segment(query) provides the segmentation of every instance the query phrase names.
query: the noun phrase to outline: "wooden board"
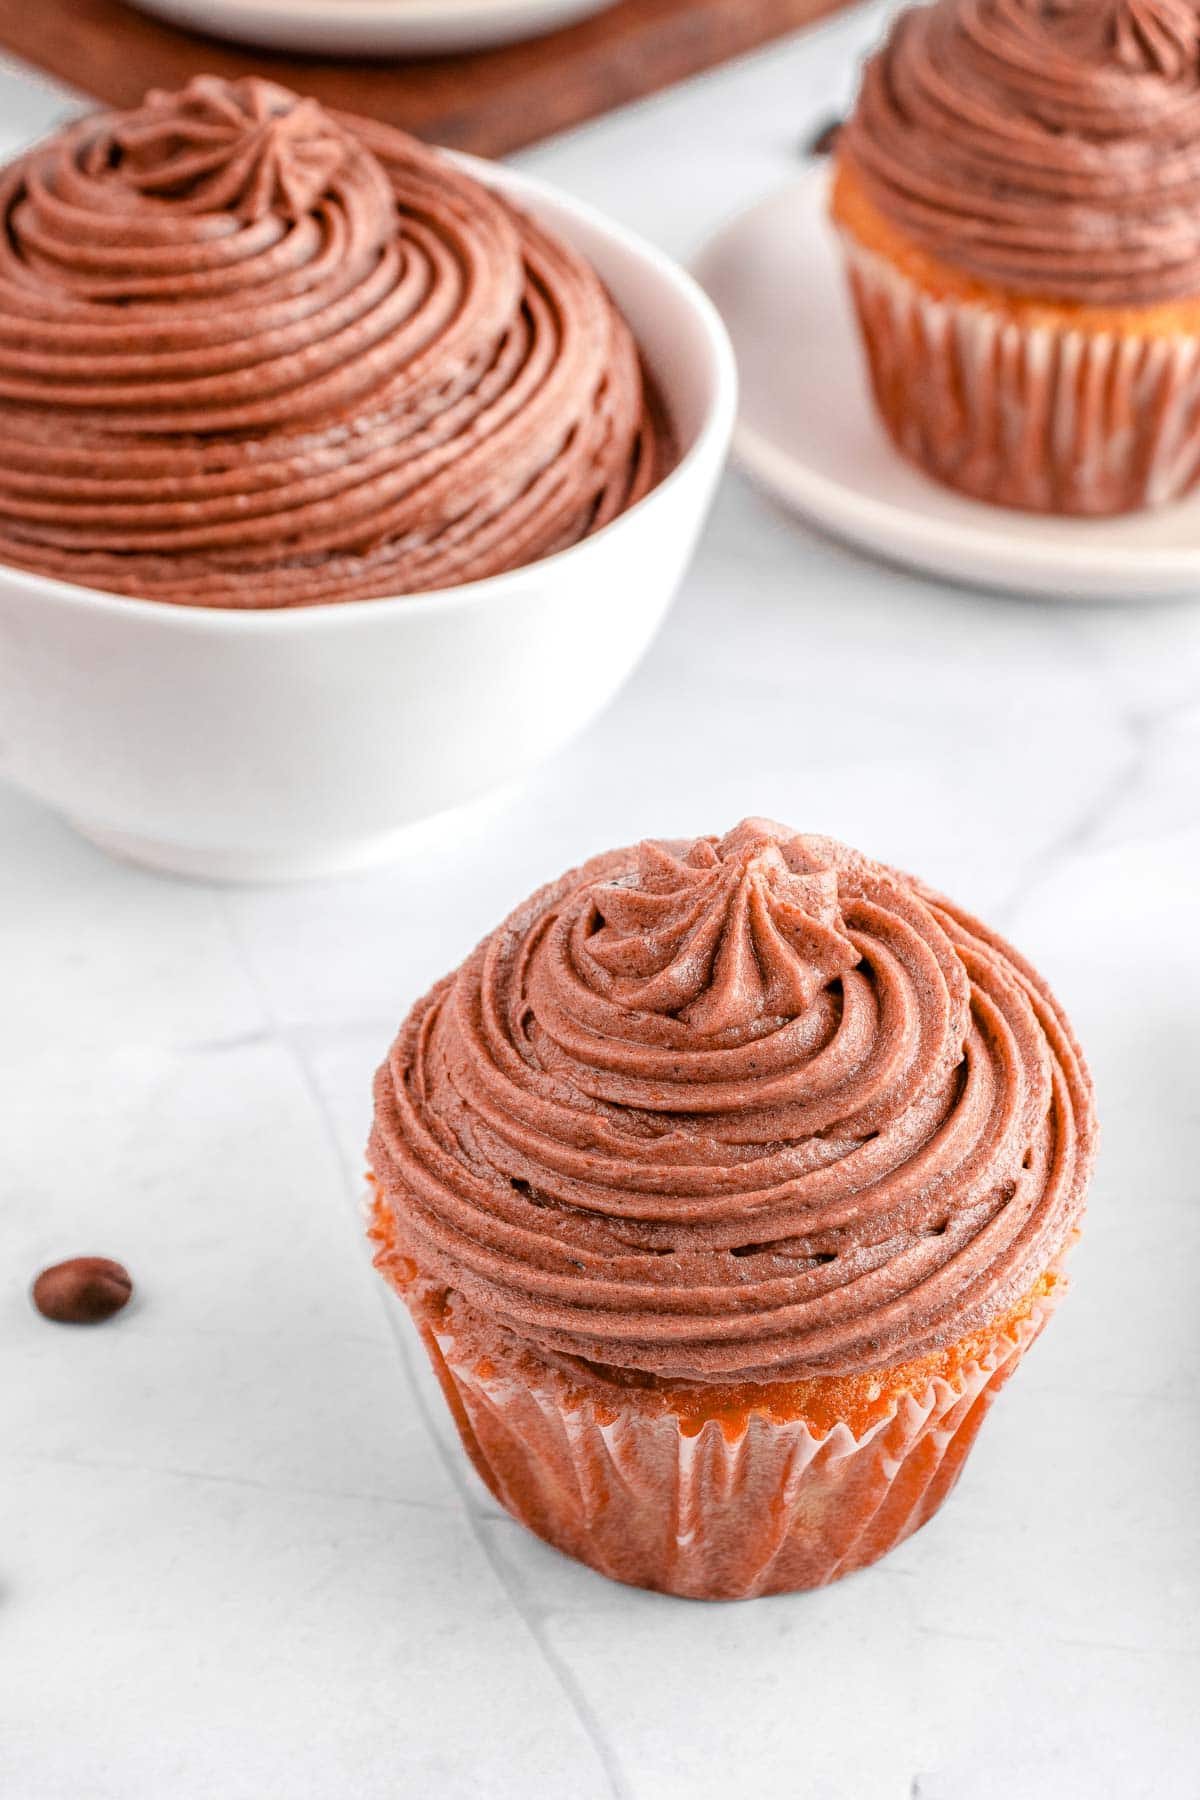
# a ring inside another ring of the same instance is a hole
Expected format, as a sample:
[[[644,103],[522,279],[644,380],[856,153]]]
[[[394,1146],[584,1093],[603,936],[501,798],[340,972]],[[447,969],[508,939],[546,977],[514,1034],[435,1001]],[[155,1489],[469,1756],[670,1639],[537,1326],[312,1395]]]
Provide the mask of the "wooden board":
[[[541,40],[467,56],[410,61],[327,61],[236,48],[158,22],[115,0],[0,0],[0,46],[98,99],[116,105],[135,105],[149,86],[181,87],[193,73],[264,74],[336,106],[405,127],[428,140],[485,155],[500,155],[720,64],[846,5],[848,0],[630,0]]]

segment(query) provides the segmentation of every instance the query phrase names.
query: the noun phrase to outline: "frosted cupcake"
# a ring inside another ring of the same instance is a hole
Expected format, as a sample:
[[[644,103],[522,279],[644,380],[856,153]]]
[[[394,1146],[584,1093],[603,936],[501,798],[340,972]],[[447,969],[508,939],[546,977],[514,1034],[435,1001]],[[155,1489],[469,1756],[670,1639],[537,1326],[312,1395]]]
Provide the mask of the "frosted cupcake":
[[[1100,515],[1159,505],[1188,493],[1200,478],[1200,9],[1195,0],[941,0],[900,14],[883,48],[867,63],[857,104],[838,145],[833,213],[842,237],[878,411],[901,452],[939,480],[981,499],[1052,513]]]
[[[410,1307],[472,1461],[497,1498],[532,1531],[612,1578],[691,1597],[728,1599],[816,1586],[872,1562],[931,1517],[951,1487],[987,1410],[1063,1292],[1061,1262],[1081,1216],[1095,1141],[1090,1079],[1067,1022],[1039,976],[995,935],[917,882],[827,840],[750,819],[721,839],[651,843],[601,856],[534,895],[412,1010],[377,1078],[371,1152],[376,1262]]]

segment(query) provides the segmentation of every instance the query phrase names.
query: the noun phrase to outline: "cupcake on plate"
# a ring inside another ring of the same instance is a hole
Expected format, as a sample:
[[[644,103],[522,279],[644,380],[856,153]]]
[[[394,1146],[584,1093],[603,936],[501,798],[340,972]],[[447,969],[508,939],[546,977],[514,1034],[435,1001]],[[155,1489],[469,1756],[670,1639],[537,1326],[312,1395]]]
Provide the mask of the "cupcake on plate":
[[[878,411],[900,451],[937,479],[980,499],[1054,514],[1103,515],[1161,505],[1190,492],[1200,478],[1200,7],[1195,0],[938,0],[903,12],[865,70],[858,102],[838,142],[833,214],[843,243]]]
[[[733,1598],[820,1586],[876,1559],[930,1518],[952,1486],[987,1409],[1063,1293],[1062,1257],[1078,1230],[1095,1137],[1090,1078],[1068,1024],[1040,977],[993,933],[918,882],[826,839],[749,819],[722,838],[646,843],[600,856],[535,894],[412,1010],[377,1077],[370,1152],[377,1264],[410,1308],[476,1470],[514,1516],[558,1548],[621,1581],[697,1598]]]
[[[140,107],[77,120],[0,171],[5,233],[0,244],[0,562],[88,587],[181,604],[262,608],[397,595],[474,581],[529,564],[585,538],[644,496],[670,465],[672,444],[630,330],[599,278],[580,254],[447,159],[399,131],[333,112],[265,80],[197,77],[180,93],[152,92]]]

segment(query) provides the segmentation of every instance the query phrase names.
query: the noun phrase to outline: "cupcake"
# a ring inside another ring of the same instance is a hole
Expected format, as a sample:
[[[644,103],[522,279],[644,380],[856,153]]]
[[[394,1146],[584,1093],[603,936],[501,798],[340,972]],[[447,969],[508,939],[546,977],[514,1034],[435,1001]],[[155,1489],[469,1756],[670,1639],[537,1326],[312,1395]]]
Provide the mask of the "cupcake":
[[[0,171],[6,232],[0,245],[0,562],[86,586],[170,603],[265,608],[403,594],[477,580],[531,563],[592,533],[647,493],[671,461],[670,437],[629,329],[597,275],[575,251],[440,155],[389,127],[325,110],[265,80],[199,77],[180,93],[152,92],[140,107],[77,121]]]
[[[903,12],[865,71],[854,112],[839,140],[832,210],[841,237],[878,411],[897,448],[931,476],[975,498],[1056,515],[1107,515],[1164,504],[1192,491],[1200,477],[1200,4],[1195,0],[938,0]]]
[[[930,1518],[951,1488],[987,1409],[1062,1296],[1062,1257],[1077,1233],[1095,1145],[1091,1082],[1067,1021],[1039,976],[1002,940],[923,884],[828,840],[750,819],[722,838],[647,843],[599,856],[531,897],[411,1011],[375,1081],[371,1229],[378,1267],[409,1306],[475,1469],[511,1514],[560,1550],[623,1582],[697,1598],[728,1599],[821,1586],[875,1560]]]

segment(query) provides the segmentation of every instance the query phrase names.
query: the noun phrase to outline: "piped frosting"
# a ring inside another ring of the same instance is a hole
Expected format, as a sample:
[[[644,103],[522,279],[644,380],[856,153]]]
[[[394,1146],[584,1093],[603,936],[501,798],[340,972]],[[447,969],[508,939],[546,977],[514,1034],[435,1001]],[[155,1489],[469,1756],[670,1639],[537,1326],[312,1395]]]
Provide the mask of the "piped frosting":
[[[925,253],[1008,293],[1101,306],[1129,306],[1200,298],[1200,0],[937,0],[902,13],[864,72],[858,104],[839,140],[839,153],[860,178],[878,211]]]
[[[526,564],[584,538],[646,493],[670,462],[669,436],[652,400],[629,329],[593,270],[572,249],[413,138],[368,121],[334,114],[267,81],[198,78],[180,93],[152,93],[138,109],[79,120],[0,172],[0,561],[101,589],[184,604],[255,607],[296,605],[441,588]]]
[[[543,1353],[655,1378],[715,1382],[861,1372],[913,1358],[965,1337],[1025,1296],[1066,1245],[1082,1208],[1095,1137],[1089,1077],[1065,1020],[1040,979],[1000,939],[923,886],[832,841],[750,819],[721,839],[652,843],[600,857],[534,896],[412,1011],[377,1078],[371,1163],[402,1247],[419,1270]]]

